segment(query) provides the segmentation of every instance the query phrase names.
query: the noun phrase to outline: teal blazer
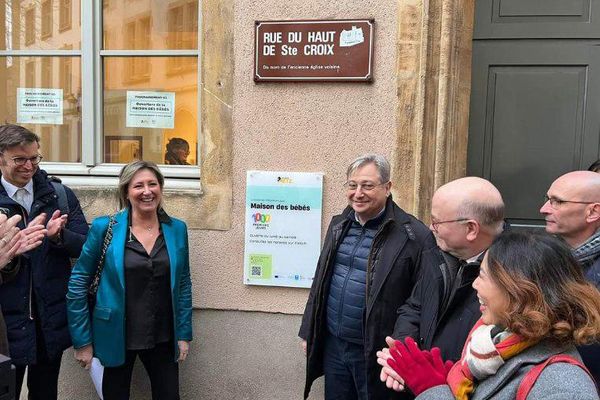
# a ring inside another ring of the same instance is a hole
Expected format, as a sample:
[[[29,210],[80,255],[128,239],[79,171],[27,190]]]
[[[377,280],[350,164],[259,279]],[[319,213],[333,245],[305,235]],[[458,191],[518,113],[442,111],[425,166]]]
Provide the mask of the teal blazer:
[[[67,305],[69,327],[74,348],[77,349],[93,343],[94,354],[104,366],[113,367],[121,365],[125,362],[126,341],[125,322],[125,289],[124,256],[126,239],[128,228],[128,208],[116,214],[112,240],[106,251],[104,266],[98,289],[95,309],[91,319],[88,308],[87,291],[96,271],[109,221],[109,216],[99,217],[93,221],[81,254],[72,271],[68,286]],[[177,340],[192,341],[191,315],[192,311],[191,296],[191,282],[189,270],[189,256],[187,227],[183,221],[170,217],[170,222],[160,224],[170,260],[171,292],[174,319],[173,324],[175,355],[176,360],[179,352]]]

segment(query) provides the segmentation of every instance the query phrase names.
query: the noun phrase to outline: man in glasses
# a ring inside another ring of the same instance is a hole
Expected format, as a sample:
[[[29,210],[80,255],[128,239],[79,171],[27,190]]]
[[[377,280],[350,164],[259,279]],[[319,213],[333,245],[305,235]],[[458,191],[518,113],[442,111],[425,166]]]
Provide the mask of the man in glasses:
[[[561,176],[554,181],[548,190],[540,211],[544,216],[546,223],[546,231],[562,238],[572,249],[574,255],[581,265],[586,278],[600,289],[600,173],[589,171],[574,171]],[[584,362],[599,383],[600,375],[600,345],[579,347]]]
[[[79,256],[88,228],[78,200],[70,189],[53,180],[38,166],[42,158],[39,152],[39,137],[22,126],[4,124],[0,129],[0,211],[10,216],[21,215],[21,229],[30,223],[42,220],[46,228],[45,237],[40,246],[14,259],[13,263],[4,269],[18,269],[13,280],[0,286],[0,304],[6,321],[11,359],[16,368],[16,398],[19,398],[25,370],[28,369],[27,385],[30,399],[56,399],[58,378],[63,351],[71,345],[67,323],[65,298],[71,269],[70,258]],[[64,214],[66,206],[69,214]]]
[[[383,156],[370,154],[357,158],[347,169],[344,190],[349,206],[330,223],[320,256],[299,334],[307,357],[306,398],[314,379],[325,374],[325,399],[384,399],[389,397],[389,392],[379,380],[379,370],[375,355],[387,335],[391,334],[398,309],[408,297],[419,275],[418,265],[422,252],[435,246],[432,235],[422,223],[396,205],[391,196],[390,164]]]
[[[440,347],[443,360],[460,360],[462,349],[469,332],[480,316],[480,302],[472,285],[478,274],[484,254],[494,240],[504,230],[504,204],[500,193],[495,186],[485,179],[474,177],[467,177],[452,181],[440,187],[433,195],[430,226],[439,248],[426,252],[421,259],[422,276],[408,301],[400,308],[392,337],[400,341],[412,336],[422,350]],[[378,363],[382,365],[380,378],[389,388],[399,392],[404,391],[403,380],[387,364],[389,349],[385,348],[378,354]],[[413,394],[404,392],[399,399],[414,399]],[[393,345],[393,339],[387,338],[388,347]]]

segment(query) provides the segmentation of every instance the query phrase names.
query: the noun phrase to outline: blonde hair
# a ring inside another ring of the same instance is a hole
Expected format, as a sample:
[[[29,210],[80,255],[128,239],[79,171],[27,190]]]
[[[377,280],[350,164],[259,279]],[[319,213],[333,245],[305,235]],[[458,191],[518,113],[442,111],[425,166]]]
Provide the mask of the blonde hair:
[[[159,183],[160,188],[162,193],[164,185],[164,177],[156,163],[149,161],[137,160],[131,162],[123,167],[120,172],[119,175],[118,191],[119,209],[123,209],[131,206],[127,196],[129,185],[135,175],[140,171],[144,169],[148,170],[154,173]],[[158,209],[163,209],[162,199]]]

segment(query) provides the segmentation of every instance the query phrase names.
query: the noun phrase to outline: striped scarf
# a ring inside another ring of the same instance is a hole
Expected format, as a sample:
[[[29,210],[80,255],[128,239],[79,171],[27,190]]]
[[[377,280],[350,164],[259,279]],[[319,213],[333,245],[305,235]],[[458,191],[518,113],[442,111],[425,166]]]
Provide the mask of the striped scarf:
[[[582,244],[577,248],[572,251],[574,255],[578,262],[582,265],[584,269],[588,267],[593,264],[594,260],[600,257],[600,229],[598,229],[586,242]]]
[[[517,335],[505,330],[492,337],[492,329],[497,328],[492,325],[485,325],[480,318],[471,331],[464,346],[461,359],[453,366],[447,377],[447,382],[452,392],[457,400],[468,400],[475,389],[476,382],[494,374],[508,359],[518,354],[536,342],[526,341]]]

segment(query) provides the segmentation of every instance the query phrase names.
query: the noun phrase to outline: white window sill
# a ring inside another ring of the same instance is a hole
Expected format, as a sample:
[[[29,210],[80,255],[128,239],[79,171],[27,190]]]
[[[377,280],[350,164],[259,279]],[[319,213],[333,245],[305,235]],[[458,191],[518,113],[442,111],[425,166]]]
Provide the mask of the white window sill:
[[[87,167],[81,164],[49,163],[41,163],[40,167],[46,171],[49,175],[54,175],[60,178],[65,185],[75,187],[97,187],[102,188],[111,187],[115,188],[118,184],[118,175],[124,164],[106,164],[93,167]],[[199,195],[202,192],[200,179],[200,168],[187,166],[160,166],[161,171],[165,177],[165,190],[189,191]]]

